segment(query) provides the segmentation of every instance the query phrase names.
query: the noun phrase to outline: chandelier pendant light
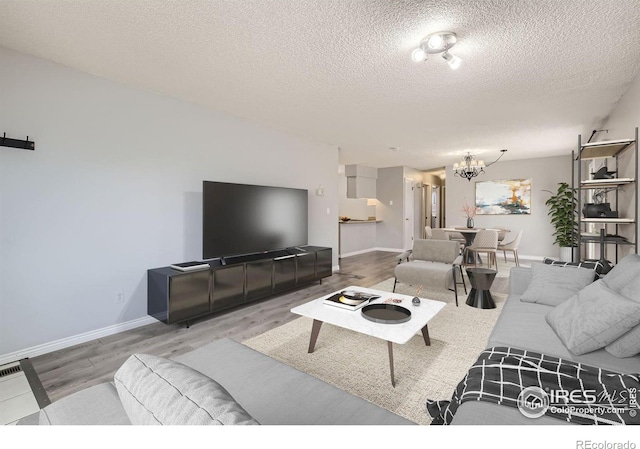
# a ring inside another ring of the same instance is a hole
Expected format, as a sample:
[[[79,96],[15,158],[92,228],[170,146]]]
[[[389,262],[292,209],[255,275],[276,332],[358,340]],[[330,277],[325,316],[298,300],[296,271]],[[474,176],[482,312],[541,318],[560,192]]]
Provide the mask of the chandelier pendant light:
[[[444,31],[430,34],[421,41],[419,47],[412,52],[412,59],[417,62],[421,62],[426,60],[428,54],[441,54],[442,58],[447,62],[452,69],[457,69],[461,64],[461,59],[458,57],[448,52],[457,42],[457,37],[455,33]]]
[[[453,165],[454,176],[458,176],[462,178],[467,179],[470,183],[471,179],[485,172],[484,169],[495,163],[505,154],[507,150],[503,148],[499,157],[494,161],[489,164],[485,164],[484,160],[478,160],[468,152],[463,158],[462,161]]]

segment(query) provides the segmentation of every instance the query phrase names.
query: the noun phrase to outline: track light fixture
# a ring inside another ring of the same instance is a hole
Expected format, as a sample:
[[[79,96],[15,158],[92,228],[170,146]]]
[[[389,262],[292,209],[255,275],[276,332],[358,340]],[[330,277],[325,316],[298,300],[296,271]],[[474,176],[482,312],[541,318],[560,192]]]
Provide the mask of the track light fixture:
[[[422,40],[418,48],[412,51],[412,59],[417,62],[425,61],[428,54],[436,54],[441,53],[443,58],[449,65],[453,69],[457,69],[461,64],[461,59],[454,55],[450,54],[448,50],[452,48],[456,44],[457,40],[456,34],[451,32],[439,32],[430,34]]]
[[[442,53],[442,56],[452,69],[457,69],[461,64],[461,60],[460,58],[445,51],[445,52]]]

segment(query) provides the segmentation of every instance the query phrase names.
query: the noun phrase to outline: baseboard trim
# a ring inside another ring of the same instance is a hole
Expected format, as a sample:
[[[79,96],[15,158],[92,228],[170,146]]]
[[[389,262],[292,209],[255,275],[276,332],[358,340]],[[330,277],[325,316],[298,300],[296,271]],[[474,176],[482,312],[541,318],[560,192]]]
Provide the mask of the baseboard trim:
[[[391,248],[379,247],[375,247],[377,248],[373,248],[372,251],[381,251],[388,252],[401,253],[405,252],[405,250],[400,248]]]
[[[351,252],[343,254],[340,255],[340,258],[344,258],[353,256],[367,253],[372,251],[375,249],[370,248],[368,249],[367,249]]]
[[[390,252],[401,253],[405,251],[401,249],[391,248],[373,247],[375,248],[370,248],[356,251],[343,254],[340,255],[340,258],[343,258],[358,255],[367,253],[375,251],[379,251]]]
[[[159,322],[151,316],[147,316],[141,318],[76,335],[51,342],[31,347],[26,349],[5,354],[0,354],[0,365],[1,365],[26,358],[30,358],[70,347],[79,344],[139,327]]]

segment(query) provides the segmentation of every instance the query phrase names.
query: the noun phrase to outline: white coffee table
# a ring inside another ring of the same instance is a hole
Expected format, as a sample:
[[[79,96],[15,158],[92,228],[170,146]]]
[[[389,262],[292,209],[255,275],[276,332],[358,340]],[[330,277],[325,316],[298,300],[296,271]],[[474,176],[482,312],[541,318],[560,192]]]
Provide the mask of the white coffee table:
[[[393,356],[393,343],[405,344],[420,331],[427,346],[431,345],[427,324],[446,304],[445,302],[421,298],[419,306],[412,306],[412,296],[405,295],[355,286],[350,286],[291,309],[293,313],[313,319],[312,327],[308,352],[313,353],[322,323],[327,323],[381,339],[387,341],[390,366],[391,383],[395,387]],[[393,302],[391,303],[411,310],[411,318],[406,322],[394,324],[386,324],[370,321],[362,316],[361,310],[348,310],[322,303],[325,299],[343,290],[354,290],[381,296],[372,302],[373,304],[384,303],[388,298],[401,299],[401,303]]]

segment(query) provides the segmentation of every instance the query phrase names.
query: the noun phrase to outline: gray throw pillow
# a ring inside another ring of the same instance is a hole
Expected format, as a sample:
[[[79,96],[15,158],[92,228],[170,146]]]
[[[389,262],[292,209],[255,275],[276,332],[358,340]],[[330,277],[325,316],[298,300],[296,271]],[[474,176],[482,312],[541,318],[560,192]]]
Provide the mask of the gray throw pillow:
[[[605,277],[603,281],[610,289],[633,301],[640,302],[640,255],[635,254],[631,254],[626,256],[617,264],[613,268]],[[634,356],[640,354],[640,325],[634,328],[606,347],[606,351],[615,356],[621,358]]]
[[[621,358],[631,357],[640,354],[640,324],[630,331],[623,335],[612,343],[606,346],[605,350],[616,357]]]
[[[114,379],[120,400],[132,424],[136,425],[149,424],[172,425],[215,424],[227,425],[238,424],[258,424],[231,396],[223,387],[212,379],[193,369],[182,364],[160,357],[143,354],[134,354],[125,362],[115,374]]]
[[[612,291],[601,281],[596,281],[568,300],[556,307],[546,315],[546,320],[568,350],[575,355],[581,355],[605,347],[629,331],[640,323],[640,303],[633,302]]]
[[[572,266],[556,266],[539,263],[533,263],[531,269],[531,282],[521,297],[521,301],[556,306],[567,300],[594,281],[595,274],[594,270]]]
[[[604,277],[603,281],[610,289],[626,297],[626,298],[640,302],[640,255],[634,254],[629,254],[619,261]]]

